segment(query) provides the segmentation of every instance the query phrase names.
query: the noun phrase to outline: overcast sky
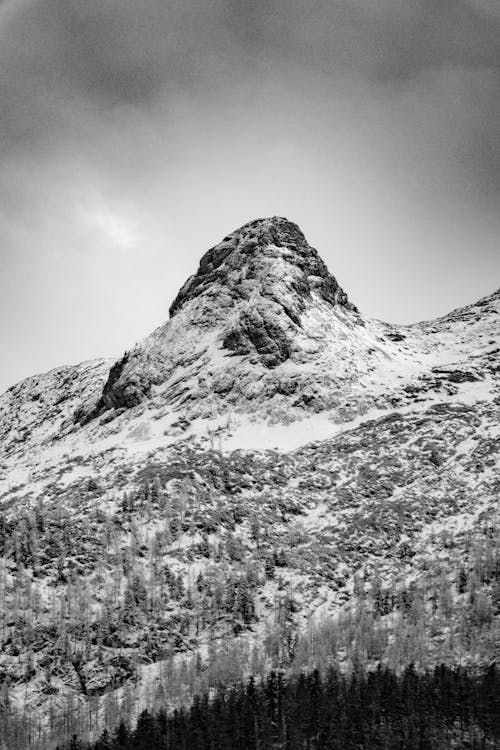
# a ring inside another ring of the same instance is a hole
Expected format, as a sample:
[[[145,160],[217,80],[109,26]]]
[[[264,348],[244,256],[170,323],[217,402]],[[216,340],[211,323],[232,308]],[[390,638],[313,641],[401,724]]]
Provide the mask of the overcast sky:
[[[431,318],[490,293],[500,285],[500,3],[496,0],[251,0],[0,0],[0,339],[2,355],[0,390],[35,372],[99,356],[117,356],[166,319],[170,302],[205,250],[241,224],[258,217],[279,214],[297,222],[363,314],[399,323]]]

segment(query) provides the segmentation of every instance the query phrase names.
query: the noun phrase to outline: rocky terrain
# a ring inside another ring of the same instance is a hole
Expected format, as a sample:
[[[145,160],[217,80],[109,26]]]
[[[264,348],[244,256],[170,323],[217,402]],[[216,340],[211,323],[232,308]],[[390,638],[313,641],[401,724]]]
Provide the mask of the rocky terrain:
[[[29,378],[0,396],[0,552],[2,727],[20,746],[51,747],[72,729],[91,734],[121,714],[132,718],[141,707],[186,700],[196,690],[278,666],[296,670],[327,658],[349,669],[354,663],[429,666],[444,660],[452,664],[483,664],[497,658],[500,630],[500,532],[498,521],[500,482],[500,291],[435,321],[400,326],[364,319],[294,223],[277,217],[249,222],[207,252],[170,307],[170,319],[116,362],[94,361]]]

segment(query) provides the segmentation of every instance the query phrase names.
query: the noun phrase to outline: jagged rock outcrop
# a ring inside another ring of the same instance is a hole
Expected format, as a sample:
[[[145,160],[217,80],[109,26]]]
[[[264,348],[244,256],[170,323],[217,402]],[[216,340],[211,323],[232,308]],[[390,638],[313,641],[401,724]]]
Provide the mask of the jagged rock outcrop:
[[[79,363],[81,364],[56,368],[47,373],[32,376],[9,388],[5,393],[0,395],[0,445],[3,450],[14,454],[25,452],[30,446],[60,439],[64,433],[75,428],[75,423],[79,423],[83,415],[95,409],[111,362],[108,358]]]
[[[198,271],[183,286],[170,308],[170,316],[175,315],[187,302],[205,294],[214,295],[222,287],[232,301],[244,300],[248,301],[257,294],[280,305],[287,316],[296,324],[300,325],[300,313],[304,311],[306,301],[311,299],[314,293],[331,305],[341,305],[349,310],[356,311],[355,306],[351,303],[314,248],[310,246],[299,227],[282,216],[255,220],[246,224],[225,238],[202,257]]]
[[[317,355],[322,337],[326,343],[325,325],[337,321],[339,330],[344,324],[353,328],[364,325],[361,316],[317,253],[308,243],[298,226],[284,218],[272,217],[250,222],[226,237],[202,257],[198,271],[183,286],[170,308],[170,320],[112,367],[96,414],[104,409],[130,408],[155,395],[160,387],[166,401],[175,402],[180,395],[182,404],[233,390],[233,399],[255,400],[255,383],[262,381],[260,391],[267,399],[274,394],[294,393],[307,383],[309,389],[311,379],[300,376],[294,386],[290,386],[290,372],[284,379],[278,374],[265,373],[289,361],[296,364]],[[184,394],[180,394],[175,378],[175,370],[189,366],[195,381],[184,378]],[[312,309],[318,309],[320,319],[314,330],[303,320]],[[201,369],[210,374],[198,379]],[[307,398],[295,402],[303,406]],[[215,364],[212,372],[209,359]]]
[[[334,408],[340,420],[345,414],[365,409],[386,398],[383,393],[398,384],[408,392],[417,393],[422,385],[404,381],[417,378],[431,387],[440,387],[431,367],[447,362],[453,370],[461,357],[485,340],[486,330],[494,330],[499,300],[497,294],[436,321],[410,326],[395,326],[364,320],[297,225],[279,216],[250,222],[229,235],[202,257],[197,272],[183,285],[171,307],[169,320],[126,354],[111,369],[97,406],[83,422],[109,411],[121,412],[148,403],[154,408],[167,407],[184,411],[189,419],[216,415],[230,411],[266,415],[276,419],[300,417],[301,413]]]
[[[120,360],[113,364],[110,370],[108,378],[103,389],[101,403],[107,408],[113,408],[118,405],[127,408],[135,406],[145,397],[149,395],[149,383],[145,382],[143,389],[138,378],[131,377],[121,381],[121,376],[129,361],[130,356],[127,351]]]

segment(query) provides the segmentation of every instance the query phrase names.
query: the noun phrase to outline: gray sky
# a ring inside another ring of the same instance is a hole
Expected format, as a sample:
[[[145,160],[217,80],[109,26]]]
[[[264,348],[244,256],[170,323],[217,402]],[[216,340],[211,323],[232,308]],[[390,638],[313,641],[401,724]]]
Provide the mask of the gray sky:
[[[117,356],[166,319],[170,302],[205,250],[242,223],[261,216],[281,214],[297,222],[353,300],[366,315],[400,323],[433,317],[484,296],[500,286],[500,4],[495,0],[166,0],[0,0],[0,339],[2,350],[0,390],[35,372],[97,356]]]

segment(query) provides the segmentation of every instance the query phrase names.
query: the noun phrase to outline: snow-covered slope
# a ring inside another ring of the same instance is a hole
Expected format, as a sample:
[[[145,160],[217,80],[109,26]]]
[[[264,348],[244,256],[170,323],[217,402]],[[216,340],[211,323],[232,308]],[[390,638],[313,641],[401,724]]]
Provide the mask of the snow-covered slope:
[[[3,557],[1,592],[5,599],[0,674],[11,681],[13,699],[42,716],[49,702],[57,712],[117,689],[120,697],[132,678],[138,682],[138,701],[145,706],[159,672],[153,666],[186,651],[205,655],[211,638],[247,638],[262,649],[285,592],[295,591],[289,626],[300,628],[320,611],[335,613],[350,605],[360,571],[422,580],[430,559],[442,559],[445,579],[454,564],[469,554],[464,539],[494,520],[500,487],[500,291],[435,321],[401,327],[363,318],[295,224],[276,217],[254,221],[235,231],[203,256],[198,270],[181,289],[170,310],[170,319],[115,363],[96,360],[27,379],[0,396],[0,553]],[[456,553],[443,543],[441,530],[456,531]],[[395,615],[387,613],[386,631],[394,627]]]
[[[388,409],[408,407],[425,399],[473,401],[491,397],[498,370],[500,292],[435,321],[401,327],[363,319],[296,225],[277,217],[250,222],[203,255],[198,272],[186,282],[171,307],[171,318],[117,362],[97,361],[57,370],[25,380],[0,396],[0,491],[60,464],[61,456],[101,455],[114,449],[128,461],[152,448],[171,445],[180,436],[204,437],[217,430],[217,444],[223,447],[292,446],[337,433],[341,426]]]

